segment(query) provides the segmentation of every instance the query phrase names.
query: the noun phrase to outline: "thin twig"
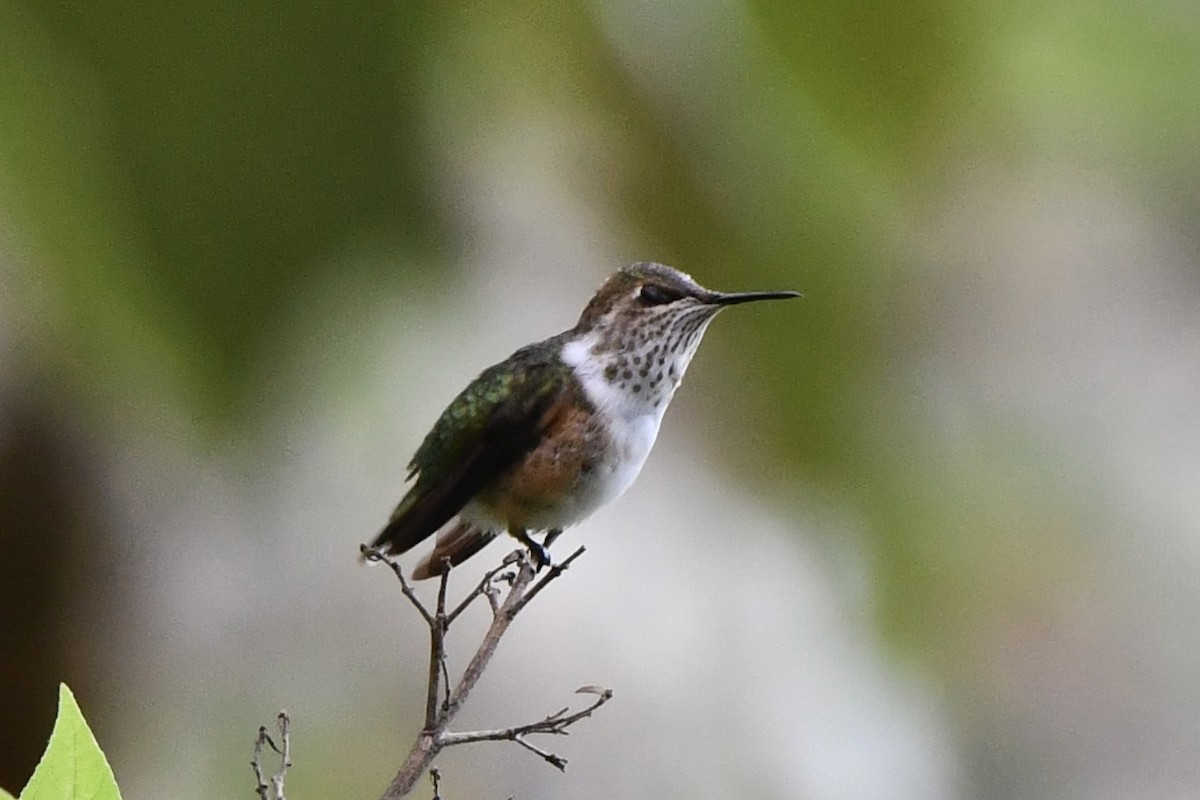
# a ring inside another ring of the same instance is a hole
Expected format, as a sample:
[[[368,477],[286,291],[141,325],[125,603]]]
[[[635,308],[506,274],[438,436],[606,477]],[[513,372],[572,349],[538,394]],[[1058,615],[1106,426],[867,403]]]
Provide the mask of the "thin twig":
[[[282,742],[281,767],[272,780],[276,800],[285,800],[284,789],[284,779],[287,771],[292,765],[290,754],[290,734],[289,730],[290,720],[285,710],[281,711],[277,718],[277,724],[280,730]]]
[[[543,750],[529,742],[522,737],[518,736],[513,738],[514,742],[536,754],[561,771],[565,771],[568,760],[551,752]]]
[[[547,572],[529,592],[525,594],[509,613],[514,616],[531,601],[552,581],[557,578],[568,569],[571,563],[585,552],[585,547],[581,546],[561,563],[551,566]]]
[[[287,771],[292,765],[290,754],[290,719],[286,711],[281,711],[276,720],[282,747],[276,744],[268,732],[266,726],[259,726],[254,748],[254,756],[251,763],[256,779],[256,791],[261,800],[286,800],[284,793],[284,784]],[[261,762],[264,745],[268,746],[280,756],[280,765],[268,784],[263,773]]]
[[[428,625],[433,626],[433,617],[420,601],[415,592],[404,576],[403,570],[399,562],[395,557],[388,554],[385,549],[372,547],[362,543],[360,547],[360,555],[363,560],[369,563],[382,562],[390,568],[400,582],[402,592],[417,610]]]
[[[443,565],[443,570],[440,577],[435,614],[427,620],[430,630],[430,657],[424,730],[434,730],[438,727],[440,687],[443,675],[448,675],[445,648],[445,636],[448,625],[445,613],[446,595],[450,572],[449,560],[445,559]]]
[[[484,590],[493,615],[498,612],[500,602],[500,590],[494,583],[489,585],[487,589]]]
[[[448,732],[442,735],[441,740],[443,747],[486,741],[515,741],[525,736],[535,734],[567,735],[567,728],[579,721],[586,718],[612,698],[612,690],[591,686],[578,689],[576,693],[592,693],[597,695],[597,699],[589,706],[572,714],[567,713],[569,709],[565,708],[541,720],[523,725],[502,729],[454,733]]]
[[[435,765],[429,769],[430,778],[433,785],[434,794],[432,800],[443,800],[440,794],[440,780],[441,776],[440,771]]]
[[[464,599],[447,614],[446,600],[449,565],[445,563],[439,590],[436,610],[431,614],[418,600],[391,557],[365,548],[364,559],[388,562],[401,582],[402,591],[422,614],[430,630],[430,662],[426,722],[404,763],[383,795],[381,800],[398,800],[408,794],[439,752],[446,747],[478,741],[513,741],[537,754],[558,769],[565,769],[566,759],[540,749],[524,740],[524,736],[536,734],[567,734],[566,728],[591,714],[613,696],[610,690],[583,686],[579,691],[600,695],[592,705],[570,715],[567,708],[542,720],[525,725],[490,731],[451,733],[446,728],[464,705],[514,618],[550,582],[562,574],[574,560],[585,551],[582,547],[558,565],[553,566],[536,583],[537,571],[522,550],[507,556],[499,567],[489,570]],[[480,644],[455,685],[451,686],[445,660],[445,637],[450,624],[480,597],[486,597],[492,612],[492,620]],[[431,712],[429,703],[439,695],[442,685],[446,688],[443,703]],[[434,780],[436,794],[438,789],[439,774]]]
[[[475,654],[465,669],[458,684],[451,693],[442,721],[444,726],[449,724],[455,714],[460,710],[498,646],[500,640],[515,617],[516,610],[535,575],[535,568],[528,559],[521,559],[517,574],[505,599],[494,616],[491,624]]]
[[[251,763],[256,779],[256,791],[262,800],[271,800],[270,787],[265,781],[260,761],[263,746],[265,742],[271,742],[270,737],[265,726],[259,726],[254,748],[254,756]]]
[[[493,584],[496,575],[518,561],[523,555],[523,551],[513,551],[503,559],[500,565],[486,572],[479,583],[459,604],[447,617],[447,627],[481,595],[486,595],[494,599],[496,593]]]
[[[445,620],[445,614],[446,600],[449,578],[452,567],[451,561],[449,557],[442,557],[441,562],[442,569],[440,576],[439,587],[437,597],[437,616]],[[448,627],[448,622],[443,622],[442,628]]]
[[[441,707],[443,712],[449,703],[452,684],[445,655],[445,651],[443,646],[443,657],[441,663],[441,681],[443,688],[443,697]]]

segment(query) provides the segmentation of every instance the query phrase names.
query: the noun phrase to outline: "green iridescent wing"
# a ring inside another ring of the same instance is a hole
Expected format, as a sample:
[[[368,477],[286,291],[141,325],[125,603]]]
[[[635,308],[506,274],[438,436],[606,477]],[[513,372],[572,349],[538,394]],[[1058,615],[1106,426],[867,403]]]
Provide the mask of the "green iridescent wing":
[[[373,545],[386,545],[391,553],[403,553],[432,534],[462,509],[470,499],[537,444],[557,402],[561,401],[565,367],[559,359],[553,340],[516,351],[509,359],[484,371],[450,403],[422,443],[409,465],[410,476],[417,479]]]

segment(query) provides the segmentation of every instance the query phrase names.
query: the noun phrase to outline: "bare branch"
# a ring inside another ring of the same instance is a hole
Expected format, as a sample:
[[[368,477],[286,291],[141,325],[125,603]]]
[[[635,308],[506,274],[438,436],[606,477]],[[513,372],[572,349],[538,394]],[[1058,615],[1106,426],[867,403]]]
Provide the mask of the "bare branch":
[[[402,567],[396,557],[389,555],[383,547],[371,547],[365,544],[360,544],[360,557],[366,562],[371,563],[382,562],[390,568],[400,582],[402,593],[414,606],[428,625],[433,626],[434,622],[433,617],[420,601],[415,592],[404,576]]]
[[[592,686],[582,687],[579,691],[597,694],[599,698],[591,705],[571,715],[566,708],[535,723],[497,730],[456,733],[447,732],[448,725],[465,704],[508,628],[519,612],[552,581],[562,574],[574,560],[585,551],[582,547],[558,565],[552,566],[536,583],[537,571],[522,549],[508,555],[499,566],[487,572],[479,583],[447,614],[446,601],[450,565],[445,563],[439,587],[436,610],[431,614],[419,601],[392,558],[365,548],[364,559],[387,562],[400,579],[402,591],[425,618],[430,631],[430,662],[425,725],[417,737],[407,758],[383,795],[381,800],[398,800],[408,794],[439,752],[446,747],[480,741],[514,741],[561,770],[566,768],[566,759],[542,750],[525,740],[526,736],[537,734],[566,735],[569,726],[590,715],[613,696],[611,691]],[[487,598],[493,617],[479,645],[456,684],[451,685],[445,658],[445,637],[452,622],[480,597]],[[435,700],[443,691],[445,698],[439,708]],[[434,778],[435,796],[438,790],[439,775]]]
[[[551,566],[539,582],[518,602],[510,613],[514,616],[552,581],[557,578],[568,569],[571,563],[585,552],[585,548],[581,546],[561,563]]]
[[[528,559],[522,557],[518,564],[518,570],[506,598],[494,615],[491,624],[474,656],[468,664],[458,684],[451,693],[442,720],[443,726],[448,725],[455,715],[465,702],[495,651],[502,637],[515,617],[518,605],[520,604],[526,589],[535,577],[535,569]]]
[[[279,731],[281,746],[276,744],[267,731],[266,726],[260,726],[254,748],[254,756],[251,763],[256,779],[256,791],[261,800],[286,800],[284,793],[284,783],[287,770],[292,766],[290,755],[290,719],[286,711],[281,711],[277,718],[277,727]],[[280,756],[280,765],[268,784],[264,776],[261,762],[264,745],[268,746]]]
[[[518,744],[536,754],[561,771],[565,771],[567,763],[566,759],[553,753],[541,749],[521,737],[516,737],[512,740]]]
[[[429,768],[429,772],[430,778],[433,785],[434,794],[432,800],[443,800],[440,794],[440,781],[441,775],[439,769],[435,766]]]
[[[498,592],[494,584],[495,576],[518,561],[523,554],[519,551],[513,551],[504,558],[500,565],[486,572],[480,582],[459,604],[447,617],[447,627],[481,595],[488,596],[494,614],[496,610]]]
[[[448,626],[445,614],[445,604],[451,566],[448,559],[444,559],[442,572],[439,583],[436,611],[433,617],[427,620],[430,630],[430,656],[424,729],[433,730],[438,726],[439,703],[439,689],[443,675],[448,676],[445,648],[445,636]]]
[[[260,726],[258,732],[254,748],[254,756],[251,763],[256,779],[256,791],[262,800],[271,800],[270,787],[265,781],[260,761],[263,744],[271,741],[265,726]],[[273,742],[270,746],[274,747]]]
[[[456,733],[446,732],[441,738],[442,747],[486,741],[515,741],[522,737],[533,734],[567,735],[567,728],[579,721],[591,716],[593,712],[611,699],[613,695],[612,690],[589,686],[578,689],[576,693],[592,693],[597,695],[597,699],[588,707],[572,714],[565,708],[541,720],[523,725],[502,729]]]
[[[611,690],[593,686],[582,687],[576,692],[597,694],[597,699],[588,707],[570,714],[567,707],[537,722],[502,729],[455,733],[448,732],[448,725],[465,704],[503,637],[518,613],[552,581],[559,577],[585,550],[581,547],[537,580],[537,570],[522,549],[509,554],[499,566],[488,571],[479,582],[450,612],[446,610],[451,564],[444,560],[433,612],[424,605],[406,578],[398,560],[379,548],[359,547],[364,561],[386,563],[400,583],[401,592],[422,617],[431,633],[425,722],[404,763],[385,792],[381,800],[398,800],[408,794],[425,770],[429,769],[436,800],[440,800],[440,773],[429,765],[444,747],[483,741],[513,741],[563,771],[568,760],[531,744],[526,737],[538,734],[568,735],[567,728],[590,715],[613,696]],[[282,710],[277,717],[278,745],[263,725],[259,728],[251,764],[256,778],[255,790],[261,800],[285,800],[285,775],[291,766],[289,718]],[[450,679],[445,640],[450,625],[481,596],[486,599],[493,616],[480,644],[455,685]],[[266,746],[279,755],[279,767],[269,779],[264,775],[262,759]]]

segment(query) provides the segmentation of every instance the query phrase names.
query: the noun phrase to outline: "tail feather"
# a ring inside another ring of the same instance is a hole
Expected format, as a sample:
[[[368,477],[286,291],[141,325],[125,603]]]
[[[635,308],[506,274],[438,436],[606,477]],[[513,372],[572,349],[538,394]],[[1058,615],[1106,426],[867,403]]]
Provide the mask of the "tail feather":
[[[444,518],[440,523],[435,519],[428,519],[427,509],[419,504],[419,495],[410,491],[399,504],[387,523],[372,542],[372,547],[385,549],[389,555],[400,555],[417,545],[444,524],[449,517]]]
[[[451,566],[456,566],[479,551],[496,537],[496,532],[481,529],[470,523],[456,518],[438,534],[434,550],[420,560],[413,571],[413,580],[421,580],[439,576],[443,573],[443,560],[449,558]]]

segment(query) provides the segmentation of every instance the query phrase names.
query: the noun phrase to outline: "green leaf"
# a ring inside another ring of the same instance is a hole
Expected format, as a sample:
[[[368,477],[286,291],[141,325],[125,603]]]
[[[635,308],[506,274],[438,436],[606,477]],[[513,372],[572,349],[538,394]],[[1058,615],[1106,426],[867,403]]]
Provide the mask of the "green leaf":
[[[88,727],[73,695],[65,684],[60,684],[58,716],[46,751],[21,795],[21,800],[120,800],[120,795],[111,769],[92,733]]]

